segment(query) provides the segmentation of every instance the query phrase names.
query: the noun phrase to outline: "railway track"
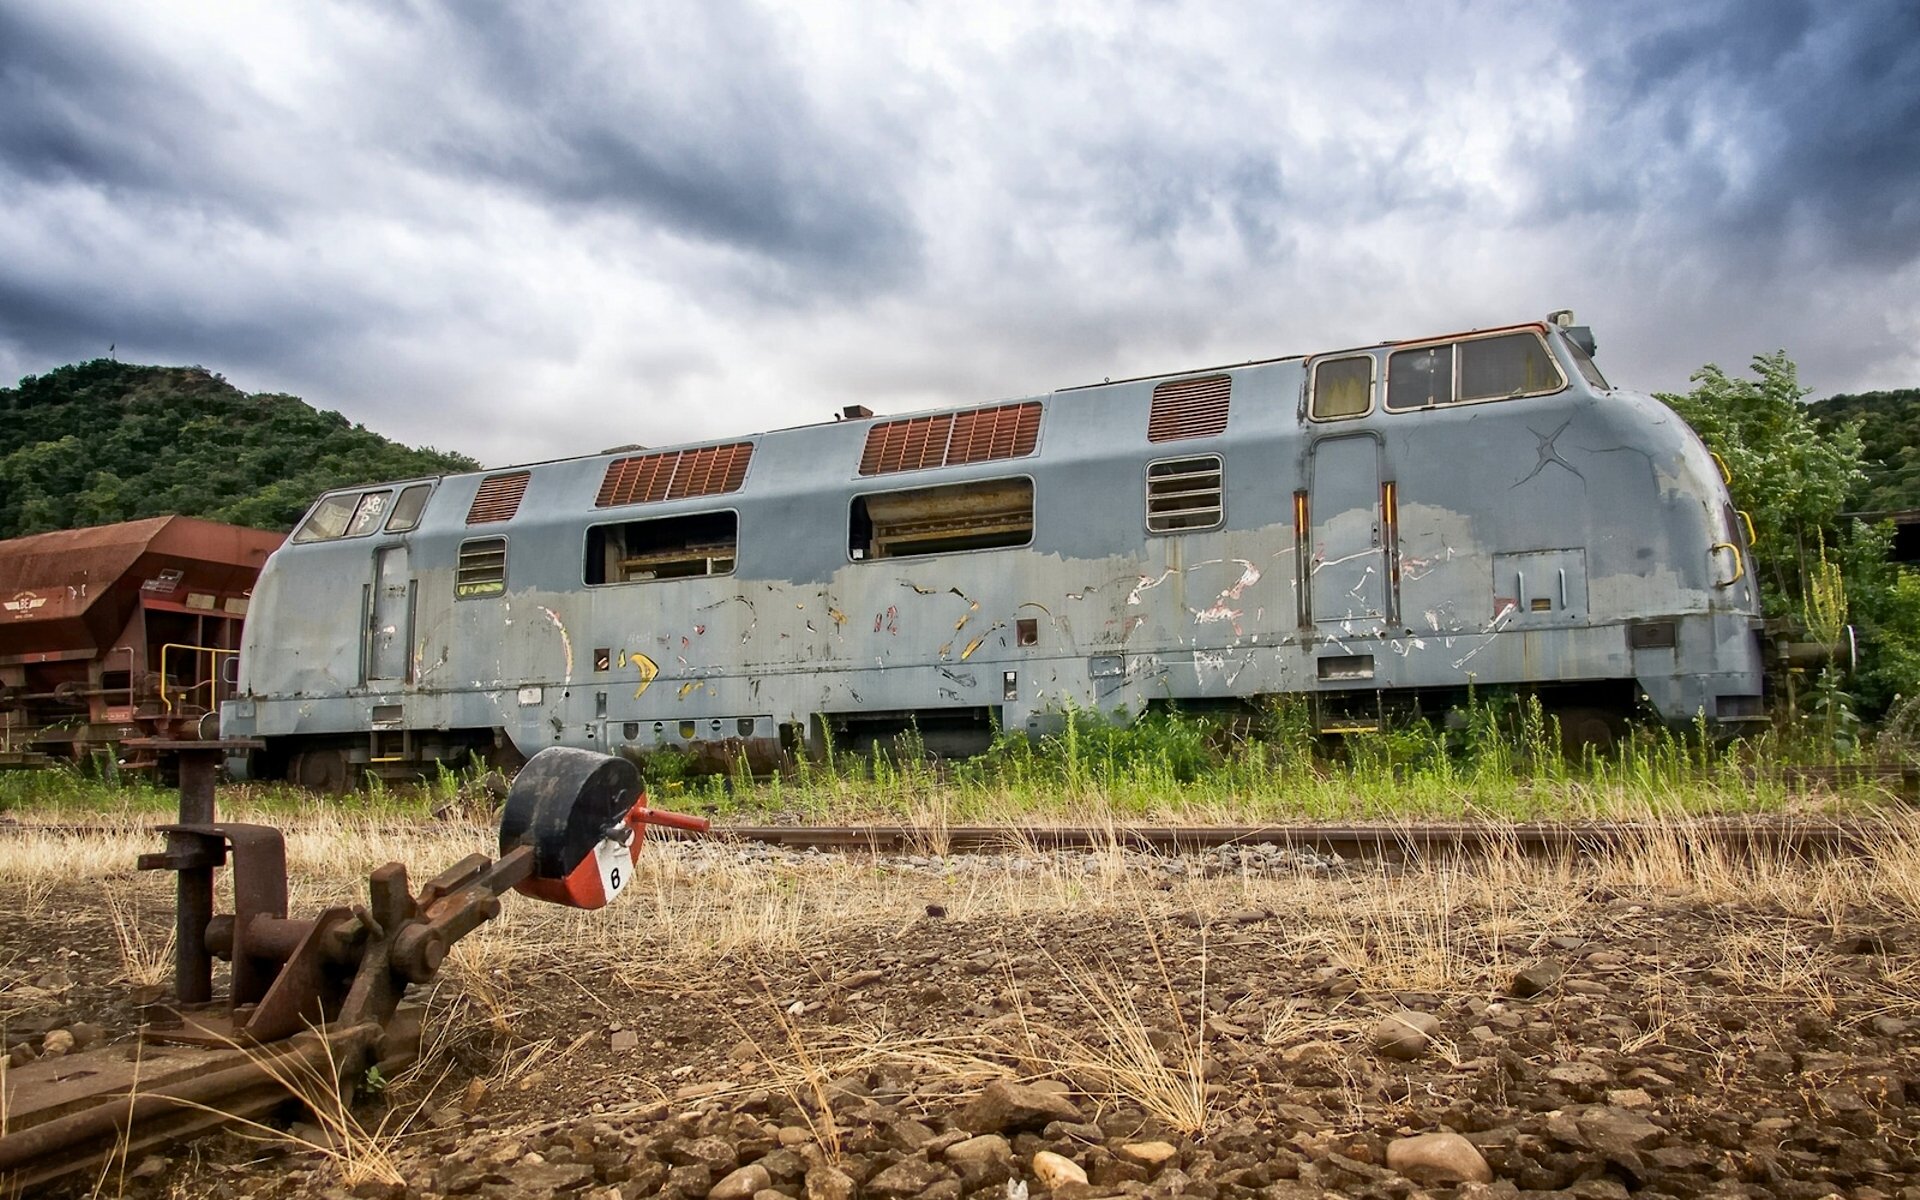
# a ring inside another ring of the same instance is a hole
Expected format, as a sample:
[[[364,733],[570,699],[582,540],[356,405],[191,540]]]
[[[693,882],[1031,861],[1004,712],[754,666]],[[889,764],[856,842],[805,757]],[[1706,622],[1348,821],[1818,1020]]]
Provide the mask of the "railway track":
[[[1283,823],[1258,825],[958,826],[896,825],[788,826],[716,825],[709,836],[727,841],[768,845],[796,851],[933,855],[1020,852],[1085,852],[1112,848],[1165,855],[1194,854],[1231,846],[1269,846],[1363,860],[1397,861],[1503,852],[1548,858],[1589,855],[1660,841],[1682,841],[1737,853],[1814,857],[1870,853],[1879,824],[1870,820],[1763,817],[1759,818],[1705,818],[1667,822],[1437,822],[1378,824]],[[35,834],[65,837],[145,836],[144,827],[101,822],[47,823],[0,821],[0,837]],[[421,825],[396,822],[381,828],[396,832],[421,829]],[[655,830],[652,837],[681,837],[672,831]]]

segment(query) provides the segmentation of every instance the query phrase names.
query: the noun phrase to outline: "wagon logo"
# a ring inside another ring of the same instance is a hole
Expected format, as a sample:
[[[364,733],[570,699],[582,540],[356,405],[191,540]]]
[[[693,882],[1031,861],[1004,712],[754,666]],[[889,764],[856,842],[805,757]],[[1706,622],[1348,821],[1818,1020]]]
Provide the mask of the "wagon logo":
[[[16,618],[25,618],[46,604],[47,598],[30,591],[21,591],[8,600],[0,601],[0,606]]]

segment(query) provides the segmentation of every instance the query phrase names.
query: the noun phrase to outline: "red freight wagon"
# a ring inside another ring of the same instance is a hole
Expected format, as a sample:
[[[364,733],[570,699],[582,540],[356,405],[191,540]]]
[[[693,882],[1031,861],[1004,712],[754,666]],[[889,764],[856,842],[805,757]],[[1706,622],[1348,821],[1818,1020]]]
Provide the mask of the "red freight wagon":
[[[284,535],[177,515],[98,527],[54,532],[0,542],[0,765],[40,761],[42,756],[113,765],[126,738],[212,736],[220,701],[230,694],[243,619],[256,576]]]

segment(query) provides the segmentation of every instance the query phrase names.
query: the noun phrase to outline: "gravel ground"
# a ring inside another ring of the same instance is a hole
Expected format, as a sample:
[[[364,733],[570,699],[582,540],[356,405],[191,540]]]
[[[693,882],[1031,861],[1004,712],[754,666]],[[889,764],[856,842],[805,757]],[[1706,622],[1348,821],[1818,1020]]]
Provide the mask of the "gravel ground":
[[[1174,859],[1132,854],[913,855],[858,860],[765,847],[685,846],[660,857],[661,881],[689,890],[747,879],[773,894],[833,890],[839,916],[701,954],[658,951],[637,937],[614,951],[504,943],[433,995],[429,1011],[449,1035],[427,1076],[361,1102],[359,1120],[383,1134],[341,1143],[309,1123],[294,1128],[330,1151],[228,1135],[132,1164],[102,1190],[132,1196],[579,1196],[607,1200],[858,1200],[1127,1196],[1291,1200],[1333,1193],[1372,1200],[1735,1196],[1920,1200],[1920,932],[1900,904],[1877,905],[1833,869],[1801,882],[1767,873],[1705,886],[1676,874],[1592,864],[1392,871],[1274,847],[1230,848]],[[112,923],[95,889],[67,884],[19,896],[0,883],[0,1002],[9,1050],[17,1058],[129,1034],[133,1019]],[[638,887],[636,927],[673,915]]]

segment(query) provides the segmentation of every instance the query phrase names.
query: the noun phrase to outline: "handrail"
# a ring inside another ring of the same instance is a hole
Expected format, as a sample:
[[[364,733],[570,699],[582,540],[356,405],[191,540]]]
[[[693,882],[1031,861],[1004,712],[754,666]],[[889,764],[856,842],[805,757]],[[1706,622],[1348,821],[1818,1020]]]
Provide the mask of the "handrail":
[[[188,644],[166,643],[161,646],[159,697],[166,712],[172,713],[174,706],[169,691],[168,652],[176,650],[190,652],[196,665],[200,655],[206,655],[208,668],[204,680],[176,693],[182,700],[203,688],[213,689],[210,699],[218,700],[219,668],[221,656],[238,656],[238,650]]]
[[[1730,542],[1720,542],[1713,544],[1710,548],[1710,553],[1723,549],[1729,550],[1733,554],[1734,571],[1731,577],[1724,581],[1716,581],[1715,586],[1719,588],[1729,587],[1743,579],[1745,573],[1744,558],[1738,546]]]

